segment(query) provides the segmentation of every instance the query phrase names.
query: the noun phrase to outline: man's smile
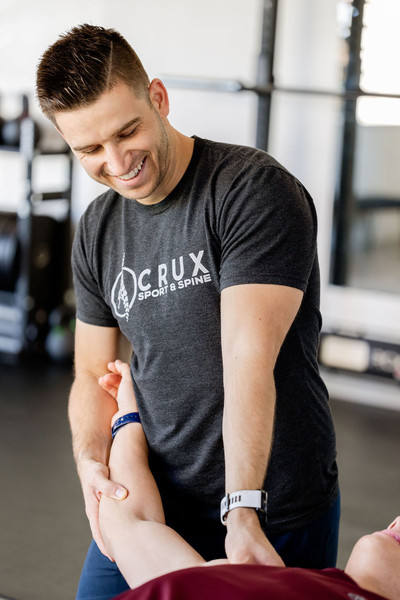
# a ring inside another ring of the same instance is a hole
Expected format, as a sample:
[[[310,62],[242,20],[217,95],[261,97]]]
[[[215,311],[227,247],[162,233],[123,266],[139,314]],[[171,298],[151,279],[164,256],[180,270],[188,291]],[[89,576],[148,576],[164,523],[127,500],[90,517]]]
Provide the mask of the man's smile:
[[[141,170],[145,160],[144,158],[137,166],[128,173],[123,175],[115,176],[119,179],[123,181],[128,181],[135,178]]]

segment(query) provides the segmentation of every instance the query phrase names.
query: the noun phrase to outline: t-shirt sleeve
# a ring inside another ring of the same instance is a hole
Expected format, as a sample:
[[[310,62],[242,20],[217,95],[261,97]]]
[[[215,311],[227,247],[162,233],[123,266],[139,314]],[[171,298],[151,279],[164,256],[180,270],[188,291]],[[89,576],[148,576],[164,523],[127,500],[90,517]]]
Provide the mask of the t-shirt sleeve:
[[[305,291],[315,257],[317,227],[315,210],[311,197],[301,184],[292,176],[282,168],[256,166],[251,169],[251,175],[240,177],[241,181],[232,186],[226,195],[222,204],[219,217],[219,234],[221,241],[221,261],[220,282],[221,290],[226,287],[248,283],[267,283],[295,287]]]
[[[96,276],[93,261],[94,250],[93,249],[95,228],[96,226],[92,219],[89,211],[87,211],[80,220],[77,227],[72,248],[72,264],[73,280],[76,299],[76,317],[87,324],[111,327],[117,327],[118,324],[112,313],[111,309],[104,300],[101,294],[98,280]]]

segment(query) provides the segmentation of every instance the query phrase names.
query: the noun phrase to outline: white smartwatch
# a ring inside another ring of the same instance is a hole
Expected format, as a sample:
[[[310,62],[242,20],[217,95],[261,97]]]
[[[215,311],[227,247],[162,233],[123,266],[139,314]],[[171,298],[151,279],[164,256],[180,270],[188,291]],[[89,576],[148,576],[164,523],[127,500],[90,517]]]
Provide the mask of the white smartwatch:
[[[236,492],[226,494],[221,500],[220,509],[220,516],[222,524],[226,526],[226,519],[227,513],[235,508],[243,507],[244,508],[254,508],[259,516],[261,524],[265,525],[267,514],[267,493],[263,490],[241,490]]]

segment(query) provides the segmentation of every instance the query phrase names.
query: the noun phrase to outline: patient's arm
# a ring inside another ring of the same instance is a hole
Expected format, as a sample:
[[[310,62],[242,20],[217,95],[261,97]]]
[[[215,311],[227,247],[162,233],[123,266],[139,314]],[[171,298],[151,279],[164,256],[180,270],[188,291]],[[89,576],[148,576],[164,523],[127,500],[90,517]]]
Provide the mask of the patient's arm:
[[[121,482],[128,490],[128,496],[123,500],[114,500],[103,496],[100,503],[100,527],[108,552],[115,560],[120,570],[131,588],[136,587],[144,582],[163,574],[183,568],[205,565],[204,559],[172,529],[165,525],[162,503],[157,486],[148,466],[148,451],[146,439],[141,424],[129,423],[118,430],[111,448],[109,464],[111,479]],[[137,410],[129,368],[127,364],[118,361],[109,364],[109,368],[114,374],[106,375],[99,383],[112,394],[112,387],[118,391],[118,399],[119,410],[115,418]],[[122,376],[120,384],[118,375]]]

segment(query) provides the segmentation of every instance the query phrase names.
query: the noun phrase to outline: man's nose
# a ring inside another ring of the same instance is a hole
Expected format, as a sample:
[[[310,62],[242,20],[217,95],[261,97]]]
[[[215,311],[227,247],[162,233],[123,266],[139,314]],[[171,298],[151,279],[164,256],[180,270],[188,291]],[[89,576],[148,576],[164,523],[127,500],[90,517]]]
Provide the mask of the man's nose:
[[[119,176],[124,175],[128,173],[131,165],[131,159],[129,153],[121,148],[115,145],[111,145],[106,148],[106,165],[108,174],[115,176]]]

